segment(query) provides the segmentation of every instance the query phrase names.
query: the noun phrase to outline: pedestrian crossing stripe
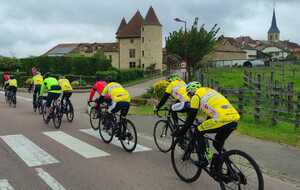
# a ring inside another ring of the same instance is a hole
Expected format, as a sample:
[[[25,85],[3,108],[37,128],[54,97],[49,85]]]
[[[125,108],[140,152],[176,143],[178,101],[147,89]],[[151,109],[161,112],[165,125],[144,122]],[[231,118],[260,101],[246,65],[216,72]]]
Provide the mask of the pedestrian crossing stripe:
[[[36,171],[39,177],[53,190],[65,190],[65,188],[53,177],[48,173],[41,168],[35,168]]]
[[[1,136],[1,139],[19,156],[29,167],[33,167],[50,164],[59,163],[59,161],[45,151],[26,137],[22,135],[18,134],[19,135],[13,135]]]
[[[14,190],[14,189],[10,184],[7,179],[0,179],[0,190]]]
[[[96,131],[92,129],[80,129],[81,132],[85,133],[94,137],[101,140],[100,136],[98,132],[99,131]],[[142,145],[137,144],[137,145],[134,151],[135,152],[149,151],[153,149],[146,147]],[[122,149],[122,146],[119,140],[115,138],[114,137],[111,143],[112,144],[118,147],[121,147]],[[104,133],[104,135],[109,135],[106,133]]]
[[[85,158],[93,158],[100,157],[109,156],[110,154],[99,149],[91,145],[67,134],[61,131],[52,131],[42,133],[54,140],[70,149],[75,152],[79,154]]]

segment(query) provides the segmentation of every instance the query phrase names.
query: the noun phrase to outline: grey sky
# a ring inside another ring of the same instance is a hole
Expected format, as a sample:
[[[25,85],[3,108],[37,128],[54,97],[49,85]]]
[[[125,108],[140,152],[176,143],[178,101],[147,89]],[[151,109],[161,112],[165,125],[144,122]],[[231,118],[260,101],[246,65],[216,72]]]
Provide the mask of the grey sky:
[[[58,43],[75,42],[110,42],[115,40],[115,33],[121,19],[124,16],[128,22],[138,8],[144,17],[150,5],[153,6],[163,26],[164,36],[168,35],[168,33],[182,26],[181,23],[177,23],[173,21],[173,17],[179,17],[187,20],[191,25],[195,17],[199,17],[199,24],[205,23],[208,28],[217,23],[221,28],[220,34],[236,37],[242,35],[248,35],[256,39],[266,39],[266,34],[270,26],[272,14],[273,0],[83,0],[0,0],[0,54],[4,55],[21,57],[33,55],[40,55]],[[300,44],[300,36],[298,31],[300,26],[300,20],[297,16],[300,9],[300,0],[276,0],[276,5],[277,23],[281,32],[281,39],[294,41]]]

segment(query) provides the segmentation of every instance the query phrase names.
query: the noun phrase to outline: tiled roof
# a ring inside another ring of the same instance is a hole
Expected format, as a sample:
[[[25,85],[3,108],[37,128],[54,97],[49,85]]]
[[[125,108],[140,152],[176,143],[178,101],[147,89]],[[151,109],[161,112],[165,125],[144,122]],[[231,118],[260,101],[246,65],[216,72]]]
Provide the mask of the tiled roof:
[[[119,43],[115,42],[117,43],[96,43],[99,44],[101,47],[102,45],[103,50],[102,48],[103,52],[118,52],[119,50]]]
[[[273,14],[272,23],[270,28],[268,32],[269,33],[280,33],[280,32],[277,26],[276,20],[275,9],[273,9]]]
[[[157,16],[156,15],[156,14],[152,6],[149,8],[149,9],[147,14],[145,18],[144,24],[147,25],[157,25],[161,26],[161,25]]]
[[[240,47],[239,43],[234,39],[235,38],[221,36],[218,40],[217,43],[215,51],[228,52],[234,52],[245,53]],[[227,43],[228,41],[230,44],[231,45],[226,45]]]
[[[125,26],[118,32],[117,37],[118,38],[135,37],[140,37],[141,35],[141,26],[144,21],[144,20],[139,11],[136,12],[136,13],[131,19],[126,26]]]
[[[116,33],[117,35],[120,31],[121,30],[127,25],[127,23],[124,17],[122,18],[124,19],[122,19],[117,31]]]

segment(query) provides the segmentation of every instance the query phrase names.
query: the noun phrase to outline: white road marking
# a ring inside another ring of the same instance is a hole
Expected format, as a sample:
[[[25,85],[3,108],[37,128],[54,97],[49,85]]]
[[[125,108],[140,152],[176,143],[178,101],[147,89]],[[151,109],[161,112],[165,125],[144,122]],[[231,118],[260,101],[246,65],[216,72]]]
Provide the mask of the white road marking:
[[[39,177],[53,190],[65,190],[65,188],[53,177],[48,173],[41,168],[35,168],[35,169],[37,172]]]
[[[29,102],[32,102],[32,98],[28,98],[20,96],[17,96],[17,99],[21,99]],[[2,91],[1,90],[0,94],[3,94],[4,96],[4,92]]]
[[[46,152],[23,135],[8,135],[6,136],[1,136],[1,137],[6,144],[30,167],[32,167],[44,165],[56,163],[60,162],[57,160],[52,156]]]
[[[9,180],[4,179],[0,179],[0,190],[14,190],[14,189],[10,184],[8,181]]]
[[[44,134],[56,141],[67,147],[77,153],[86,158],[91,158],[100,157],[109,156],[110,154],[103,151],[97,148],[69,135],[63,132],[59,131],[55,131],[51,132],[44,132]]]
[[[100,138],[98,131],[96,131],[92,129],[81,129],[79,130],[87,134],[97,138],[101,140],[101,136]],[[139,152],[153,150],[150,148],[146,147],[142,145],[137,144],[136,148],[135,148],[134,152]],[[122,148],[122,146],[119,140],[115,138],[114,138],[111,143],[114,144],[114,145]],[[105,135],[109,135],[107,134],[105,133]]]

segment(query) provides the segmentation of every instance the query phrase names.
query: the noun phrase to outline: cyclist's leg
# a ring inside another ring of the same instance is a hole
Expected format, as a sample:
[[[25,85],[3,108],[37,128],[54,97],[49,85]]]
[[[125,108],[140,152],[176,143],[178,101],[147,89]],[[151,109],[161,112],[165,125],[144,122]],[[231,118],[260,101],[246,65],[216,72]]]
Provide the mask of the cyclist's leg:
[[[119,106],[121,110],[121,115],[122,117],[126,117],[129,111],[130,106],[129,102],[121,102],[120,101]]]
[[[176,103],[171,106],[172,114],[172,118],[176,125],[177,123],[178,125],[178,116],[177,112],[181,112],[185,107],[185,102],[178,102]]]
[[[216,132],[215,140],[216,140],[213,144],[216,150],[220,152],[222,149],[224,145],[226,140],[230,135],[237,127],[238,122],[232,122],[230,123],[229,123],[225,125],[218,129],[217,134]]]
[[[38,91],[37,86],[34,87],[33,96],[33,104],[34,108],[35,108],[37,104],[37,99],[38,93],[37,89]]]

